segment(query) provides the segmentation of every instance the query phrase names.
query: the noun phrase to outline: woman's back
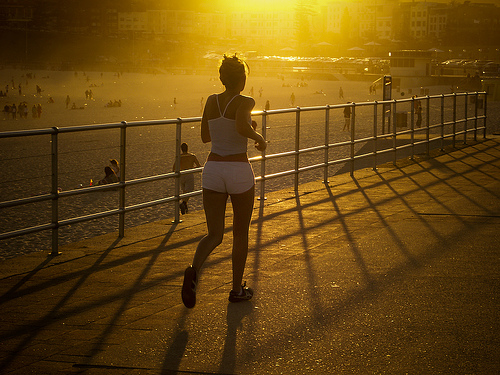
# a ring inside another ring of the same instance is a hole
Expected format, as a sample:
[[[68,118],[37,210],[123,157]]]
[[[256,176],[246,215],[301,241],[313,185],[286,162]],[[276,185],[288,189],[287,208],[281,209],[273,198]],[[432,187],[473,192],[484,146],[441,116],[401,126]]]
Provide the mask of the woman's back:
[[[238,107],[238,103],[241,99],[239,94],[228,99],[227,95],[220,94],[218,95],[213,95],[209,98],[210,102],[208,104],[209,110],[207,114],[210,136],[212,145],[211,150],[214,153],[223,156],[245,153],[247,150],[248,138],[239,134],[236,128],[236,112]]]

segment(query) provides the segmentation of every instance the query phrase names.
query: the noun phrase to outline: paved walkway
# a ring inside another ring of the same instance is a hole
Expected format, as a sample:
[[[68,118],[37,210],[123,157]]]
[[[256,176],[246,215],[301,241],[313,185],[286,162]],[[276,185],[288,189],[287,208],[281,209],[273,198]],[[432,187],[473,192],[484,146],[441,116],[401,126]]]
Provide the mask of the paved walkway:
[[[39,252],[0,262],[0,373],[5,374],[102,374],[373,374],[500,374],[500,256],[499,252],[500,204],[500,138],[492,138],[445,154],[382,166],[376,173],[369,168],[356,172],[354,180],[347,174],[332,177],[327,187],[321,182],[302,184],[297,199],[289,189],[269,194],[263,206],[255,209],[245,281],[256,290],[252,302],[230,305],[227,300],[231,277],[231,216],[227,219],[228,233],[222,245],[211,255],[201,276],[196,307],[190,311],[182,306],[180,292],[183,272],[205,230],[203,212],[189,213],[180,224],[162,221],[130,229],[122,240],[111,234],[63,247],[61,256],[51,258]]]

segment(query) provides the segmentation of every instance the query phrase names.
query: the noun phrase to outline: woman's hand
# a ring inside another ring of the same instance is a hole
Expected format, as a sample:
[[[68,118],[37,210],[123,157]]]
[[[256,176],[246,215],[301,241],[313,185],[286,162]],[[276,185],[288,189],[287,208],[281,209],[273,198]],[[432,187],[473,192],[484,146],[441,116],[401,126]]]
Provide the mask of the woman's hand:
[[[266,149],[267,145],[267,144],[265,140],[261,135],[260,138],[260,139],[256,141],[255,142],[255,148],[259,151],[264,151]]]

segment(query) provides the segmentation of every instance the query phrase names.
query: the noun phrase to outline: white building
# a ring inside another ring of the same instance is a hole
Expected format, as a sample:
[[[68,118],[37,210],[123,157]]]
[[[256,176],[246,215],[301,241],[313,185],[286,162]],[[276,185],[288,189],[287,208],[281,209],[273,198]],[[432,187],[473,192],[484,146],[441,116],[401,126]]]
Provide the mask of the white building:
[[[146,32],[148,27],[148,18],[146,12],[125,12],[119,13],[118,20],[118,28],[120,32],[127,32],[131,31],[138,32]]]
[[[422,39],[426,38],[428,34],[429,16],[429,5],[426,3],[419,3],[412,4],[410,11],[410,34],[413,38],[418,39]]]
[[[432,52],[428,51],[412,50],[403,50],[399,51],[390,52],[390,69],[392,77],[420,77],[429,76],[431,73],[431,68]]]
[[[290,44],[290,40],[294,39],[296,30],[295,25],[295,19],[293,13],[285,12],[235,12],[231,14],[229,24],[229,36],[244,43],[268,43],[286,46]]]

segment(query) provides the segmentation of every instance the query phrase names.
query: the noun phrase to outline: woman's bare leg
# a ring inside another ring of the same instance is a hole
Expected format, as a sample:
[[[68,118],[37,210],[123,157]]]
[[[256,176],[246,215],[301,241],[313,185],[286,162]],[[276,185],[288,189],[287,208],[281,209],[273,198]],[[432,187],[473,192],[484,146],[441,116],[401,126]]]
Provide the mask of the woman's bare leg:
[[[232,253],[233,275],[233,291],[240,291],[248,251],[248,241],[249,227],[253,210],[254,202],[254,186],[249,190],[241,194],[235,194],[231,195],[231,200],[233,208],[233,244]]]
[[[198,274],[202,267],[206,259],[210,254],[222,241],[224,232],[225,214],[226,204],[228,195],[226,193],[222,193],[207,189],[203,189],[203,202],[206,219],[208,230],[208,234],[202,238],[197,247],[192,264]]]

